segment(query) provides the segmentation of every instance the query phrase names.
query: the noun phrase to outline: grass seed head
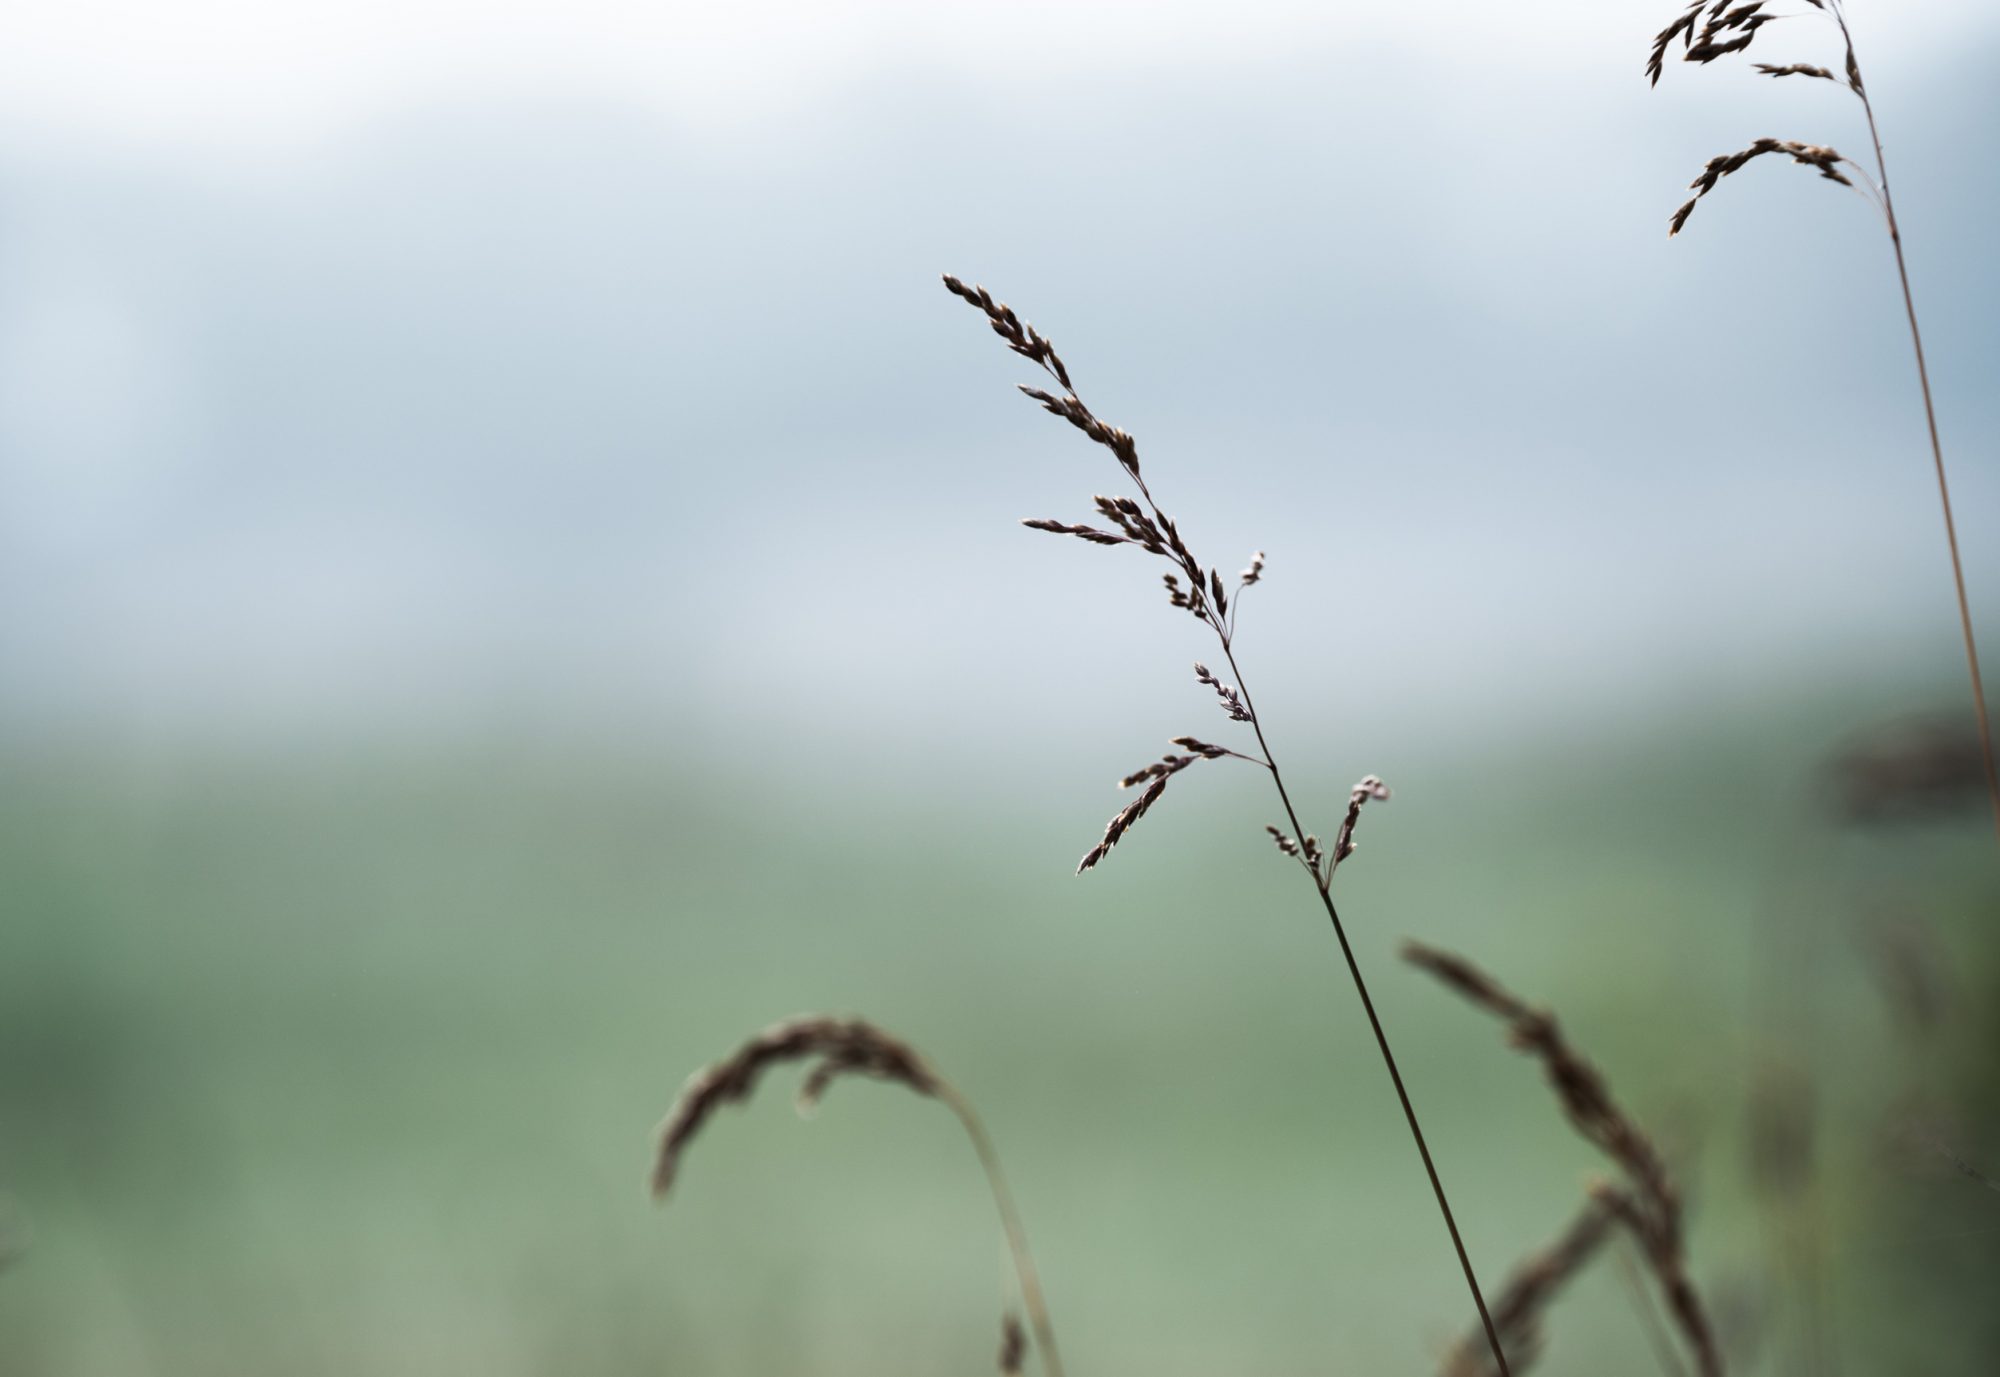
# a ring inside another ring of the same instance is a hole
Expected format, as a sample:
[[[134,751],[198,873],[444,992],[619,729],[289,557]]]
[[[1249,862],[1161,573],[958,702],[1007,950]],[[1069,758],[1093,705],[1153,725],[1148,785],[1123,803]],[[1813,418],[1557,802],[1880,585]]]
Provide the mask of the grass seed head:
[[[1633,1234],[1665,1298],[1670,1314],[1704,1377],[1721,1377],[1721,1356],[1708,1315],[1686,1271],[1683,1213],[1679,1192],[1653,1139],[1617,1104],[1602,1073],[1570,1044],[1553,1013],[1530,1006],[1464,957],[1415,942],[1404,943],[1403,957],[1506,1025],[1510,1044],[1541,1062],[1546,1077],[1573,1128],[1617,1165],[1630,1183],[1628,1192],[1599,1194]]]
[[[914,1049],[864,1020],[810,1014],[781,1022],[750,1039],[728,1057],[691,1076],[660,1128],[650,1185],[654,1199],[663,1199],[675,1182],[685,1150],[724,1104],[748,1100],[764,1072],[777,1064],[800,1060],[817,1060],[799,1094],[801,1112],[814,1108],[834,1079],[844,1075],[863,1075],[900,1084],[920,1095],[935,1096],[942,1082]]]

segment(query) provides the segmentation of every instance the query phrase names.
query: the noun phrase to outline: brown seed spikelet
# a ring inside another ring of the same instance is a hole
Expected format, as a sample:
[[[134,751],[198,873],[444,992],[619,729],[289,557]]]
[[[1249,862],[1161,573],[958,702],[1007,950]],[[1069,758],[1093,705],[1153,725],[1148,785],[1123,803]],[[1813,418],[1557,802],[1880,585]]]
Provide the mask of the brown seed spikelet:
[[[923,1096],[935,1096],[941,1082],[915,1050],[864,1020],[811,1015],[786,1020],[753,1037],[729,1057],[705,1068],[690,1079],[660,1128],[651,1182],[654,1199],[663,1199],[675,1181],[685,1149],[722,1104],[747,1100],[765,1069],[782,1062],[818,1058],[798,1096],[802,1111],[815,1105],[835,1078],[844,1074],[864,1075],[901,1084]]]
[[[1201,760],[1235,758],[1255,761],[1253,757],[1188,736],[1174,737],[1171,743],[1190,753],[1185,755],[1165,754],[1159,760],[1121,778],[1118,782],[1119,789],[1127,789],[1151,780],[1166,778]]]
[[[1682,37],[1685,47],[1692,47],[1695,24],[1709,0],[1696,0],[1692,6],[1656,35],[1646,69],[1650,84],[1657,85],[1662,74],[1666,51],[1675,37]]]
[[[1052,533],[1076,536],[1091,543],[1103,545],[1114,545],[1132,543],[1127,536],[1114,534],[1086,526],[1066,524],[1052,519],[1022,519],[1021,524],[1027,528]]]
[[[1130,475],[1137,477],[1140,472],[1135,440],[1129,433],[1100,421],[1074,393],[1059,396],[1039,387],[1021,384],[1018,390],[1040,404],[1045,410],[1066,420],[1093,440],[1109,448]]]
[[[1388,801],[1392,795],[1389,788],[1378,776],[1368,775],[1358,782],[1351,791],[1349,806],[1341,827],[1336,835],[1329,873],[1355,851],[1356,847],[1353,837],[1363,806],[1370,801]]]
[[[1152,519],[1136,501],[1128,497],[1108,497],[1097,494],[1093,500],[1099,511],[1120,528],[1128,540],[1140,545],[1150,554],[1165,555],[1166,551],[1162,534]]]
[[[1754,68],[1757,72],[1773,77],[1780,77],[1796,75],[1828,80],[1835,80],[1834,74],[1826,68],[1807,64],[1798,64],[1776,65],[1761,63],[1755,63]]]
[[[1704,65],[1721,57],[1747,49],[1752,43],[1758,30],[1775,17],[1760,13],[1763,0],[1745,4],[1711,19],[1702,32],[1684,54],[1685,61]],[[1732,30],[1738,31],[1734,38],[1723,38]]]
[[[943,274],[942,279],[948,290],[982,310],[987,316],[994,331],[1007,341],[1012,350],[1043,367],[1066,389],[1070,386],[1067,370],[1048,340],[1018,318],[1011,308],[997,301],[982,287],[970,287],[953,275]]]
[[[1847,160],[1834,149],[1828,147],[1772,138],[1760,138],[1747,148],[1734,153],[1711,158],[1700,175],[1689,185],[1697,193],[1676,211],[1670,222],[1670,239],[1679,233],[1691,215],[1697,202],[1711,192],[1722,179],[1736,172],[1758,157],[1780,153],[1789,155],[1795,163],[1816,168],[1823,178],[1848,187],[1854,186],[1853,181],[1839,169]]]
[[[1026,1331],[1019,1317],[1010,1311],[1003,1316],[1001,1341],[998,1356],[998,1370],[1002,1375],[1020,1374],[1023,1370],[1027,1340]]]
[[[1154,778],[1143,794],[1115,816],[1108,825],[1101,841],[1086,854],[1079,864],[1076,873],[1080,875],[1097,865],[1127,832],[1145,813],[1164,791],[1170,770]]]
[[[1222,707],[1232,721],[1250,722],[1254,719],[1237,689],[1216,677],[1205,664],[1196,661],[1193,668],[1198,682],[1214,690]]]
[[[1154,779],[1162,779],[1187,767],[1201,757],[1197,755],[1176,755],[1168,754],[1159,761],[1148,765],[1122,778],[1118,783],[1119,789],[1127,789]]]
[[[1632,1188],[1629,1194],[1605,1194],[1607,1205],[1631,1230],[1666,1299],[1668,1310],[1705,1377],[1720,1377],[1721,1358],[1710,1321],[1686,1271],[1682,1208],[1678,1191],[1653,1140],[1616,1104],[1600,1071],[1571,1047],[1552,1013],[1534,1009],[1464,958],[1411,941],[1402,946],[1405,959],[1507,1024],[1511,1045],[1539,1060],[1571,1126],[1621,1168]]]

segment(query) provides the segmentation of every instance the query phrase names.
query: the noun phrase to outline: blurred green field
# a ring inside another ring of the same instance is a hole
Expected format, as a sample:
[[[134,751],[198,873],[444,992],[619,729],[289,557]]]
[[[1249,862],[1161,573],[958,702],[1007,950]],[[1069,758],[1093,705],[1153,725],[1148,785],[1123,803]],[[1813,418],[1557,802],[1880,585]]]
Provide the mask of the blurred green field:
[[[335,758],[12,748],[0,794],[0,1181],[27,1250],[0,1278],[0,1368],[12,1377],[232,1377],[236,1374],[924,1374],[991,1371],[1003,1261],[976,1165],[947,1114],[888,1086],[841,1084],[812,1123],[793,1118],[786,1079],[696,1144],[674,1202],[656,1211],[642,1193],[651,1129],[687,1073],[778,1016],[819,1008],[863,1013],[918,1043],[981,1107],[1016,1184],[1073,1373],[1422,1373],[1469,1319],[1449,1249],[1323,919],[1258,829],[1270,807],[1249,772],[1186,776],[1100,872],[1078,881],[1068,871],[1117,797],[1072,762],[1052,761],[1039,781],[855,791],[653,746],[524,749],[497,743]],[[1956,1011],[1923,1075],[1956,1107],[1967,1153],[2000,1147],[2000,1084],[1990,1067],[2000,874],[1979,814],[1871,833],[1830,828],[1806,806],[1812,764],[1870,704],[1854,699],[1806,718],[1772,703],[1683,723],[1579,727],[1502,745],[1448,742],[1402,764],[1339,889],[1488,1287],[1521,1251],[1555,1232],[1600,1164],[1562,1126],[1538,1075],[1489,1025],[1394,960],[1406,934],[1459,948],[1561,1014],[1642,1118],[1687,1156],[1697,1274],[1727,1312],[1763,1315],[1760,1370],[1778,1372],[1789,1320],[1766,1285],[1768,1234],[1742,1173],[1741,1106],[1757,1056],[1789,1037],[1820,1067],[1829,1310],[1847,1373],[1991,1373],[2000,1357],[1990,1284],[2000,1257],[2000,1197],[1949,1171],[1917,1171],[1882,1150],[1882,1118],[1911,1075],[1851,934],[1868,904],[1908,905],[1935,924],[1950,952]],[[1548,1374],[1655,1372],[1616,1268],[1599,1266],[1555,1314]],[[1347,779],[1313,781],[1318,816],[1334,811]],[[1296,741],[1293,773],[1333,752]]]

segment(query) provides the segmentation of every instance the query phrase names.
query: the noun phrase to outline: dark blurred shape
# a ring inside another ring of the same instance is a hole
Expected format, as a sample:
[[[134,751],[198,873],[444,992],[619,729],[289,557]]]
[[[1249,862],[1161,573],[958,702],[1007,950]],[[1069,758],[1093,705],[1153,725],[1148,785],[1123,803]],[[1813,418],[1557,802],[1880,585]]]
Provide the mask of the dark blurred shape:
[[[18,1208],[10,1197],[0,1194],[0,1272],[4,1272],[17,1263],[26,1252],[28,1232]]]
[[[1885,1164],[1914,1176],[1948,1179],[1955,1176],[1992,1192],[2000,1193],[2000,1181],[1959,1149],[1969,1131],[1961,1118],[1947,1108],[1927,1101],[1914,1094],[1893,1105],[1884,1116],[1880,1146]]]
[[[998,1369],[1003,1374],[1017,1374],[1023,1372],[1027,1341],[1026,1331],[1019,1316],[1010,1311],[1003,1316],[1002,1337],[998,1357]]]
[[[1720,1343],[1734,1366],[1745,1371],[1754,1369],[1772,1325],[1773,1301],[1768,1281],[1752,1272],[1729,1277],[1712,1288],[1716,1327]]]
[[[1864,729],[1825,763],[1825,799],[1840,821],[1863,826],[1933,819],[1978,806],[1983,801],[1985,789],[1979,741],[1971,725],[1948,718],[1930,716],[1900,720]]]
[[[1750,1179],[1759,1195],[1772,1200],[1796,1200],[1812,1178],[1814,1163],[1815,1090],[1809,1073],[1795,1063],[1774,1061],[1766,1064],[1758,1073],[1748,1104],[1748,1158]]]
[[[1857,923],[1857,936],[1867,969],[1902,1032],[1913,1041],[1924,1042],[1941,1026],[1949,1011],[1949,984],[1946,974],[1948,960],[1933,926],[1920,914],[1904,911],[1872,910]]]

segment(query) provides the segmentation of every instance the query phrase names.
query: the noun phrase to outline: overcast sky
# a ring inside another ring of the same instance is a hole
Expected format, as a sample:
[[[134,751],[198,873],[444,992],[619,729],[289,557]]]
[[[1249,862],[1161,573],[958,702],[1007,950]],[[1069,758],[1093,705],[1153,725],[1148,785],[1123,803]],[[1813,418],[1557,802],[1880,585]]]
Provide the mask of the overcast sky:
[[[1077,4],[417,4],[28,6],[0,49],[0,697],[8,730],[304,732],[584,716],[634,730],[951,727],[985,696],[1063,722],[1061,685],[1122,678],[1132,657],[1180,666],[1196,649],[1135,560],[1020,531],[1019,516],[1081,517],[1118,475],[1074,435],[1010,393],[1025,370],[935,285],[943,268],[986,281],[1057,339],[1094,406],[1138,435],[1158,492],[1208,559],[1231,570],[1257,547],[1272,554],[1256,646],[1274,680],[1345,684],[1358,712],[1553,713],[1611,696],[1765,692],[1807,663],[1863,674],[1934,655],[1948,684],[1954,622],[1916,393],[1886,244],[1867,204],[1792,167],[1758,166],[1725,186],[1670,245],[1664,221],[1704,158],[1769,133],[1864,151],[1866,129],[1832,84],[1761,81],[1741,66],[1677,67],[1650,93],[1640,68],[1672,4]],[[1996,169],[1965,150],[2000,123],[2000,11],[1965,0],[1853,0],[1853,17],[1885,126],[1984,625],[2000,639]],[[1810,17],[1765,30],[1754,58],[1828,60],[1827,37]]]
[[[20,6],[0,60],[0,104],[17,138],[74,130],[116,142],[199,150],[258,148],[278,156],[413,101],[557,88],[578,88],[643,107],[707,138],[783,127],[859,83],[901,72],[926,72],[992,96],[1096,75],[1159,81],[1249,73],[1306,53],[1326,63],[1328,80],[1348,80],[1400,49],[1439,69],[1498,66],[1523,82],[1594,68],[1610,51],[1631,51],[1678,10],[1674,3],[1439,0],[1420,6],[1252,2],[1221,11],[1188,1],[1033,0],[940,5],[924,0],[745,0],[730,5],[579,0],[559,5],[468,0],[269,4],[246,0],[193,0],[170,7],[134,2]],[[1993,32],[1993,9],[1979,0],[1906,0],[1893,6],[1861,2],[1852,8],[1868,57],[1881,68],[1923,61]]]

